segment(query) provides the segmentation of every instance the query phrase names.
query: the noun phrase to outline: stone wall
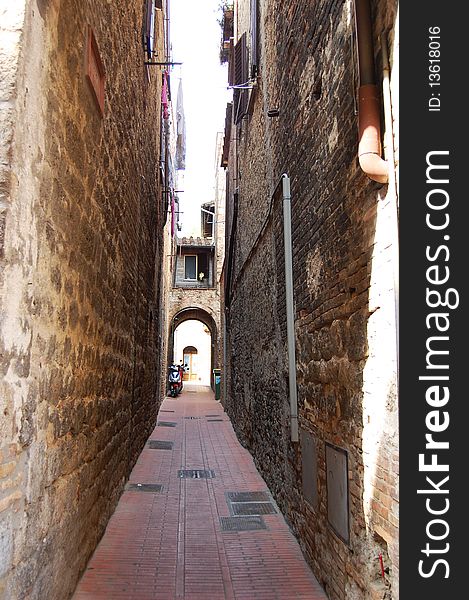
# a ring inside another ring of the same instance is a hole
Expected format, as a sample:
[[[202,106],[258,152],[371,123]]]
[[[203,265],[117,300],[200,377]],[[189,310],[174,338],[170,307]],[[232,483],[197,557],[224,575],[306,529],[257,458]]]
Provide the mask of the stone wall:
[[[1,357],[0,472],[0,596],[6,600],[38,599],[61,600],[69,597],[114,508],[131,469],[157,417],[160,350],[158,340],[160,257],[162,251],[161,192],[156,181],[159,151],[161,72],[146,73],[142,45],[143,2],[139,0],[94,3],[89,0],[29,0],[15,3],[1,1],[1,117],[6,126],[1,142],[0,203],[3,217]],[[87,28],[93,29],[106,74],[104,116],[100,114],[85,76]],[[158,17],[158,45],[162,48],[162,13]]]
[[[226,224],[230,231],[234,213],[234,190],[238,191],[236,234],[229,241],[233,249],[233,270],[227,299],[227,396],[223,401],[240,438],[250,451],[298,538],[306,556],[331,600],[398,597],[398,503],[397,484],[398,462],[396,366],[396,333],[394,279],[396,264],[395,200],[389,187],[370,182],[361,171],[357,159],[357,62],[354,38],[353,2],[324,0],[308,4],[259,1],[260,72],[251,99],[251,112],[231,134]],[[282,172],[291,178],[295,317],[300,438],[303,443],[290,443],[282,210],[281,201],[271,199]],[[345,518],[349,520],[347,540],[333,528],[333,496],[326,467],[326,447],[345,451],[348,463]],[[381,86],[381,55],[377,36],[384,35],[391,54],[393,92],[397,84],[396,3],[392,0],[372,2],[377,79]],[[235,18],[237,36],[250,31],[248,1],[238,0]],[[266,115],[271,108],[280,110],[277,118]],[[381,577],[380,554],[387,572]]]

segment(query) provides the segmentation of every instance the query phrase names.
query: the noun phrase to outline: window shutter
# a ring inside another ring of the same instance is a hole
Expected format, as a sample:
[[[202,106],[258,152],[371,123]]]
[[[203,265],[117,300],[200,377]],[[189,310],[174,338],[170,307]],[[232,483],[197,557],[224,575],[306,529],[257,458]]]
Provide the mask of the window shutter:
[[[234,49],[234,85],[236,86],[247,85],[248,77],[247,48],[246,37],[246,33],[243,33],[236,45]],[[234,89],[233,103],[234,107],[233,113],[234,117],[234,123],[238,124],[246,113],[248,101],[248,89]]]
[[[228,73],[228,85],[233,87],[234,83],[234,39],[231,37],[229,41],[229,50]]]
[[[258,70],[258,9],[257,11],[258,4],[258,0],[250,0],[251,4],[250,7],[250,11],[251,15],[250,22],[251,29],[250,30],[251,37],[250,38],[251,66],[250,71],[252,78],[256,77]]]
[[[145,49],[147,54],[148,60],[154,59],[153,53],[154,47],[154,37],[155,15],[155,7],[154,0],[146,0],[145,17],[145,26],[144,41]]]

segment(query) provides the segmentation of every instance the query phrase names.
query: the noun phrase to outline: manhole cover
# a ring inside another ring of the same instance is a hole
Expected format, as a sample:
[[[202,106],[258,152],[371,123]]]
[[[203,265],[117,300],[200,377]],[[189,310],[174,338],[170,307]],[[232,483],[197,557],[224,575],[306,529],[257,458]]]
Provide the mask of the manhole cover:
[[[260,491],[247,491],[245,492],[227,492],[226,495],[227,499],[232,502],[242,503],[245,502],[270,502],[271,498],[268,492]]]
[[[207,419],[207,422],[223,422],[223,419]]]
[[[128,491],[154,492],[160,492],[163,490],[163,486],[160,484],[154,484],[132,483],[128,483],[125,488]]]
[[[222,531],[228,532],[247,531],[267,529],[265,522],[261,516],[251,516],[249,517],[220,517],[220,520]]]
[[[267,502],[252,502],[248,503],[244,502],[245,503],[232,503],[231,507],[233,515],[253,515],[276,514],[276,508],[271,503]]]
[[[158,426],[171,427],[176,427],[177,423],[175,422],[167,422],[161,421],[157,423]]]
[[[148,445],[149,449],[173,450],[173,442],[171,441],[157,440],[149,440]]]
[[[205,479],[214,478],[215,474],[213,470],[188,469],[187,469],[178,470],[178,477],[185,479]]]

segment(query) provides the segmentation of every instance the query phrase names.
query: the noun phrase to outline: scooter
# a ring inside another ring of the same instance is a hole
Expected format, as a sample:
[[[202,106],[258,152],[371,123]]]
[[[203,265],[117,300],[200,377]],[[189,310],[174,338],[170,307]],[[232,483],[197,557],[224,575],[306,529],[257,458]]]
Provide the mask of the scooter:
[[[171,364],[169,368],[168,378],[169,390],[169,395],[174,398],[182,391],[182,380],[181,371],[178,365]]]

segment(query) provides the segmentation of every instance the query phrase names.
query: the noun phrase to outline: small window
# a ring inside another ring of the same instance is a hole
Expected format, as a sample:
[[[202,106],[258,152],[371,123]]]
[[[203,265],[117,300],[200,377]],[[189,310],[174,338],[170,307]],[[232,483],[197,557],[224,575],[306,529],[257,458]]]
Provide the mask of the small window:
[[[184,257],[185,259],[185,280],[197,280],[197,255],[188,255]]]
[[[155,4],[154,0],[146,0],[145,14],[144,35],[144,45],[148,60],[154,60],[155,27]]]
[[[200,254],[198,258],[198,278],[200,282],[207,282],[209,278],[209,256],[206,254]]]
[[[258,4],[258,0],[251,0],[251,5],[250,10],[251,16],[250,21],[250,73],[253,78],[257,76],[258,72]]]
[[[248,71],[247,48],[246,33],[243,33],[234,48],[234,70],[233,74],[235,86],[241,86],[234,89],[233,98],[233,115],[234,123],[238,124],[247,112],[248,100],[248,89],[245,88],[248,84]]]

